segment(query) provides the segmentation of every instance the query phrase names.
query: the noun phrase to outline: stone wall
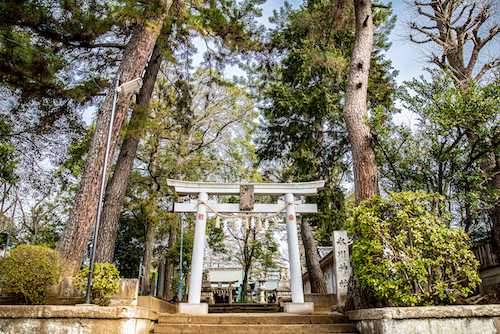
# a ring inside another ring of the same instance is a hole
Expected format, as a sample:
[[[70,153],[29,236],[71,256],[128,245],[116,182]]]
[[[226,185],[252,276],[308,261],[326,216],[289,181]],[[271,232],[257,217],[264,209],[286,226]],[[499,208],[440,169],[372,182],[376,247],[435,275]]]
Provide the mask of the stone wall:
[[[19,334],[65,334],[69,333],[74,334],[149,334],[154,323],[158,318],[158,313],[144,308],[132,306],[115,307],[85,306],[68,306],[64,305],[50,306],[8,306],[0,305],[0,334],[14,333]]]
[[[332,306],[337,304],[337,299],[335,294],[325,294],[316,293],[312,294],[304,294],[304,301],[307,302],[313,302],[314,304],[314,312],[317,313],[329,313],[331,312],[331,308]]]
[[[58,284],[52,287],[52,297],[48,297],[47,304],[54,305],[75,305],[84,303],[85,299],[85,291],[79,289],[72,285],[73,278],[69,277],[67,278],[61,278]],[[120,279],[119,284],[120,287],[118,291],[110,296],[110,306],[137,306],[138,288],[138,279]],[[16,302],[13,298],[0,290],[0,304],[12,304]]]
[[[146,308],[153,311],[160,313],[170,313],[170,314],[178,312],[178,306],[174,304],[169,303],[157,298],[150,296],[139,296],[137,302],[137,306],[140,307]]]
[[[480,285],[480,292],[483,294],[488,293],[494,285],[500,282],[500,266],[496,266],[498,267],[493,267],[479,270],[479,277],[480,277],[482,281]]]
[[[370,309],[347,312],[350,320],[356,323],[356,328],[360,334],[444,334],[495,334],[500,333],[500,305],[469,305],[465,306],[445,306],[423,307],[389,308]]]

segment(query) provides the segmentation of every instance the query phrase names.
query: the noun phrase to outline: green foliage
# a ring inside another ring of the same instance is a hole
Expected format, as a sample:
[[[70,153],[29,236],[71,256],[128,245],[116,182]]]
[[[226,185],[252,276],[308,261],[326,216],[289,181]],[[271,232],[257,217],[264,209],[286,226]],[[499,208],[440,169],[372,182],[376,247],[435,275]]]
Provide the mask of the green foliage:
[[[251,242],[256,243],[256,251],[254,255],[256,259],[256,263],[259,269],[266,272],[271,269],[278,269],[279,247],[278,243],[274,240],[274,234],[272,230],[268,228],[265,232],[261,232],[259,237],[256,238]]]
[[[68,159],[62,163],[57,173],[58,175],[62,175],[62,174],[66,168],[71,175],[76,178],[80,177],[85,163],[85,157],[87,156],[91,141],[93,137],[95,130],[95,124],[91,124],[86,131],[85,135],[81,140],[77,140],[71,143],[67,151]],[[65,181],[63,178],[63,183]]]
[[[11,144],[8,139],[12,130],[12,121],[8,115],[0,115],[0,182],[12,183],[16,182],[18,178],[14,171],[17,164],[17,155],[14,148]]]
[[[256,23],[255,18],[261,16],[261,9],[256,6],[265,3],[265,0],[219,0],[215,1],[193,1],[187,2],[191,7],[188,15],[191,19],[194,30],[195,29],[204,36],[215,36],[213,41],[217,48],[217,55],[208,55],[208,59],[214,58],[220,61],[225,56],[233,55],[239,52],[243,54],[247,53],[252,50],[261,49],[261,44],[262,32],[264,28]]]
[[[489,230],[488,226],[487,212],[499,201],[500,193],[489,184],[497,170],[485,171],[482,167],[489,154],[498,154],[500,145],[500,77],[487,85],[480,85],[470,82],[466,89],[457,89],[451,77],[438,70],[430,71],[431,80],[422,79],[409,82],[399,93],[404,105],[415,114],[419,123],[414,126],[401,125],[396,126],[387,121],[381,114],[371,120],[375,135],[378,163],[382,175],[381,182],[388,191],[416,191],[421,189],[445,196],[447,205],[454,208],[454,222],[460,224],[467,233],[474,237],[479,237]]]
[[[104,306],[109,305],[109,296],[119,290],[119,284],[118,282],[120,278],[119,272],[116,266],[108,263],[96,263],[94,267],[92,290],[92,302],[97,305]],[[86,291],[89,273],[89,266],[84,266],[77,275],[72,283],[74,285],[82,290]]]
[[[58,253],[54,250],[40,246],[22,245],[13,249],[4,258],[0,260],[0,285],[6,292],[17,295],[22,296],[26,304],[45,304],[46,298],[51,295],[50,287],[57,282],[59,276],[60,266]]]
[[[359,283],[362,287],[371,291],[375,297],[387,306],[401,306],[436,305],[442,303],[454,303],[458,297],[465,297],[473,291],[480,282],[477,270],[479,264],[469,247],[467,235],[461,230],[449,228],[447,224],[450,217],[444,210],[443,197],[423,192],[403,192],[399,193],[390,193],[387,199],[376,196],[362,202],[354,211],[354,218],[350,232],[357,236],[353,249],[352,260]]]
[[[281,62],[273,64],[262,63],[264,96],[270,103],[261,109],[265,120],[261,129],[262,133],[258,141],[259,146],[258,153],[260,159],[266,161],[290,161],[284,177],[301,181],[319,179],[335,179],[339,172],[348,168],[342,159],[348,150],[348,141],[344,131],[340,103],[342,99],[342,78],[348,63],[347,53],[352,44],[354,36],[349,10],[342,6],[336,7],[331,1],[305,5],[296,12],[287,6],[281,10],[280,15],[276,14],[272,21],[279,26],[271,33],[269,47],[277,58],[282,58]],[[346,28],[340,28],[345,22]]]
[[[127,278],[137,278],[139,271],[139,265],[141,262],[144,251],[144,226],[142,222],[128,214],[122,214],[120,218],[114,254],[114,263],[116,264],[121,276]]]
[[[206,233],[207,237],[207,242],[210,248],[214,254],[226,254],[227,250],[224,244],[225,236],[224,232],[222,228],[216,228],[216,219],[217,218],[214,217],[207,219]]]
[[[309,223],[317,227],[314,236],[319,246],[331,246],[332,239],[332,234],[334,230],[343,230],[347,229],[348,223],[348,214],[346,210],[346,201],[343,193],[340,187],[327,184],[324,188],[320,189],[317,196],[313,196],[306,198],[307,202],[316,203],[318,207],[318,214],[304,214],[303,217],[310,217]]]
[[[181,232],[180,216],[177,214],[169,213],[170,219],[165,225],[160,225],[157,231],[157,237],[165,238],[172,223],[177,228],[176,235],[176,242],[173,248],[161,247],[157,247],[156,251],[164,255],[164,257],[169,259],[176,267],[180,265]],[[195,219],[193,214],[187,214],[187,216],[184,220],[182,247],[182,259],[183,275],[185,276],[189,274],[191,262],[194,236],[194,223]],[[211,226],[207,226],[207,230],[212,230]],[[208,232],[213,235],[215,231]],[[208,224],[212,225],[209,219]]]
[[[69,127],[78,127],[81,118],[74,112],[76,108],[89,105],[108,83],[102,79],[95,73],[109,68],[109,64],[116,59],[116,55],[98,48],[99,40],[103,35],[113,31],[117,36],[113,36],[116,42],[121,42],[119,35],[124,33],[123,26],[119,27],[109,18],[112,10],[110,1],[72,1],[60,0],[45,2],[29,0],[23,1],[1,0],[0,5],[0,14],[3,19],[0,23],[0,55],[3,60],[0,72],[0,84],[13,92],[14,103],[10,106],[15,113],[27,113],[32,126],[29,130],[40,134],[56,129],[60,130]],[[57,124],[57,120],[64,120],[65,125]]]
[[[257,226],[253,225],[246,231],[243,226],[239,227],[236,232],[229,231],[232,237],[238,244],[238,247],[235,252],[231,252],[226,255],[227,262],[236,260],[244,269],[247,275],[250,270],[257,271],[266,271],[278,268],[279,248],[278,244],[275,240],[273,231],[271,229],[267,229],[264,231],[258,231]]]
[[[271,269],[277,269],[279,260],[279,248],[278,244],[275,240],[273,231],[269,228],[259,233],[257,224],[251,224],[248,230],[245,229],[242,220],[242,225],[235,231],[228,230],[232,238],[232,242],[227,247],[235,250],[226,254],[226,261],[231,262],[236,261],[243,268],[244,274],[242,285],[243,286],[241,296],[246,296],[246,294],[251,275],[256,272],[266,272]]]
[[[10,183],[15,182],[16,178],[14,171],[16,164],[14,149],[14,147],[6,143],[0,141],[0,181],[4,182],[8,182]]]
[[[146,142],[138,150],[141,161],[148,159],[152,151],[160,148],[161,152],[158,156],[158,170],[167,177],[194,180],[206,179],[210,177],[218,177],[240,179],[253,171],[253,165],[247,161],[252,157],[251,133],[255,127],[255,102],[241,86],[223,78],[219,72],[201,67],[197,68],[188,81],[183,78],[184,74],[171,65],[163,69],[164,75],[157,80],[157,87],[151,105],[155,118],[151,120],[147,129]],[[168,140],[157,140],[160,138],[168,138]]]

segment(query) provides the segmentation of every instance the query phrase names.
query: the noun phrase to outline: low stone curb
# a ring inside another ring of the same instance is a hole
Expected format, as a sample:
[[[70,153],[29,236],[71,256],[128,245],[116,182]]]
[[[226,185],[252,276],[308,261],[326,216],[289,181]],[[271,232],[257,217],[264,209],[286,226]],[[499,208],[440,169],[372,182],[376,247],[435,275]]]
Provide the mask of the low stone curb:
[[[464,305],[462,306],[440,306],[418,307],[394,307],[370,309],[351,311],[346,312],[350,320],[356,321],[365,320],[396,319],[408,319],[431,318],[455,318],[478,317],[500,317],[500,305]]]
[[[155,321],[158,319],[158,312],[153,311],[145,308],[129,306],[113,307],[107,307],[91,305],[70,306],[56,305],[35,306],[13,305],[0,305],[0,318],[76,318],[99,319],[145,319]]]
[[[56,305],[34,306],[0,305],[0,334],[8,334],[12,333],[21,334],[65,334],[69,333],[78,334],[149,334],[154,323],[159,318],[159,313],[145,308],[133,306],[110,306],[106,307],[91,305],[80,305],[72,306]]]
[[[350,320],[354,322],[358,333],[363,334],[434,334],[438,333],[447,334],[499,334],[500,322],[500,305],[465,305],[463,306],[442,306],[387,308],[369,309],[346,312]]]

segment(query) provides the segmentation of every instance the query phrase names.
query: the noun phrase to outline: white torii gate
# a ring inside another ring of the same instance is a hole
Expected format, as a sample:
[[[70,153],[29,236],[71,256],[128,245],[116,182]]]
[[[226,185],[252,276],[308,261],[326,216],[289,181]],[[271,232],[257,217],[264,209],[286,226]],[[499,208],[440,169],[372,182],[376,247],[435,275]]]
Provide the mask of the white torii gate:
[[[196,212],[196,221],[193,245],[190,283],[189,288],[188,303],[179,303],[179,313],[198,314],[208,314],[208,304],[200,303],[202,282],[203,260],[207,212],[207,203],[215,211],[221,213],[272,213],[280,211],[286,204],[286,223],[287,227],[292,303],[285,303],[284,311],[291,313],[313,313],[314,309],[313,303],[304,303],[301,268],[296,217],[296,213],[317,213],[317,204],[294,204],[294,196],[309,196],[317,194],[318,189],[324,188],[324,181],[297,183],[259,183],[247,184],[227,183],[195,182],[181,181],[168,179],[166,183],[180,195],[198,195],[198,201],[191,203],[175,203],[173,212]],[[208,195],[240,195],[240,186],[253,186],[255,196],[285,196],[285,204],[255,204],[252,210],[241,211],[239,204],[226,204],[208,203]]]

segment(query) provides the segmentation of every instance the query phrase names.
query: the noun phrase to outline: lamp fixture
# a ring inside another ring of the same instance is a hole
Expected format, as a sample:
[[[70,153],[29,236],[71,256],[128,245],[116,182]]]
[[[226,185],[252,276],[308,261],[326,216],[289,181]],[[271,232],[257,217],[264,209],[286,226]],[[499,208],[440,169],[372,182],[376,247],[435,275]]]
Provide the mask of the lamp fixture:
[[[125,94],[133,91],[142,87],[142,82],[141,78],[138,78],[131,81],[125,83],[116,88],[117,93],[121,93]]]

